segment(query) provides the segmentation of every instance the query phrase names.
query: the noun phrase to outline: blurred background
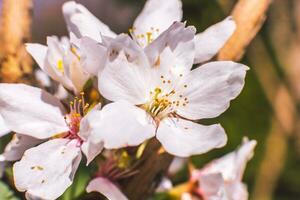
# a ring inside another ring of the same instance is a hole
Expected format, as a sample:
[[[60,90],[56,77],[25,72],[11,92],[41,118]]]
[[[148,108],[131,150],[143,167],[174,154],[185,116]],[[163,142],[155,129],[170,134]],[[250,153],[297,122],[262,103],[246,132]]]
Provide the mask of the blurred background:
[[[266,13],[266,20],[261,29],[246,49],[245,54],[240,61],[250,67],[246,80],[246,85],[240,96],[231,103],[231,107],[217,119],[204,121],[203,123],[221,122],[228,135],[228,144],[224,148],[212,151],[206,154],[193,157],[192,161],[199,168],[209,161],[235,149],[241,142],[244,136],[257,140],[258,142],[253,159],[248,164],[244,178],[244,182],[248,185],[250,199],[257,200],[300,200],[300,118],[299,114],[300,82],[300,0],[273,0]],[[127,32],[136,17],[144,5],[145,0],[78,0],[103,22],[110,26],[112,30],[118,33]],[[68,35],[60,7],[66,1],[60,0],[33,0],[32,42],[45,43],[46,36],[53,35],[63,36]],[[183,0],[183,13],[188,25],[194,25],[199,33],[209,26],[220,21],[230,14],[238,1],[234,0]],[[187,168],[175,177],[174,181],[179,183],[187,176]],[[70,189],[62,199],[73,199],[70,195],[74,189]],[[8,140],[8,136],[0,141],[1,149]],[[153,199],[165,199],[160,194]],[[0,194],[2,188],[0,184]]]

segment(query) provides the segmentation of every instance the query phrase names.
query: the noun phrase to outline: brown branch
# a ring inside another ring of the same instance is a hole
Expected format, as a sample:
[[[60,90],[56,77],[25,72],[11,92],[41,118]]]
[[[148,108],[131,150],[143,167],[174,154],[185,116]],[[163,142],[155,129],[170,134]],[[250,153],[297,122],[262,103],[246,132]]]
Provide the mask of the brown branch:
[[[152,139],[147,146],[143,155],[140,163],[138,167],[139,173],[132,177],[123,181],[122,186],[123,186],[123,190],[127,196],[131,200],[136,200],[147,199],[153,193],[160,182],[162,177],[166,172],[173,158],[174,157],[165,152],[160,152],[161,148],[160,143],[156,139]]]
[[[244,53],[246,48],[257,33],[260,29],[265,19],[266,12],[272,0],[239,0],[235,6],[231,14],[236,22],[237,24],[237,28],[235,32],[230,39],[226,44],[220,51],[218,56],[218,60],[240,60]]]
[[[261,164],[255,179],[255,185],[253,194],[252,198],[258,200],[269,200],[273,199],[272,195],[279,177],[283,169],[287,152],[288,145],[288,141],[283,129],[279,126],[278,121],[273,119],[272,122],[272,126],[269,134],[266,140],[266,148],[265,152],[264,159]]]
[[[284,165],[284,160],[287,150],[288,137],[292,134],[295,129],[295,123],[297,115],[296,104],[286,85],[282,83],[275,70],[274,64],[267,52],[262,40],[259,36],[249,48],[248,54],[250,62],[252,62],[252,67],[255,71],[275,114],[275,119],[272,120],[272,127],[266,141],[266,148],[264,157],[257,175],[254,191],[254,199],[263,199],[265,200],[272,199],[272,195],[278,179]],[[237,60],[241,58],[247,46],[260,28],[265,18],[265,14],[271,1],[267,0],[240,0],[234,10],[232,14],[237,23],[237,29],[230,40],[224,47],[219,54],[218,59],[223,60]],[[281,30],[284,28],[276,23],[273,24]],[[281,46],[281,50],[285,51],[286,49]],[[278,20],[277,14],[274,20]],[[276,146],[276,150],[274,150],[273,146]],[[282,4],[287,3],[281,1]]]
[[[248,55],[250,62],[262,86],[268,100],[273,109],[274,115],[272,122],[271,129],[267,137],[265,147],[264,157],[260,165],[256,178],[253,197],[254,199],[263,200],[268,200],[272,199],[272,195],[277,183],[278,178],[282,171],[284,164],[284,159],[287,152],[288,137],[291,136],[295,129],[295,121],[297,116],[295,102],[286,85],[279,78],[274,69],[274,64],[261,38],[257,37],[249,48]]]
[[[0,60],[0,77],[2,82],[23,82],[23,76],[32,73],[32,61],[30,57],[26,52],[24,45],[24,43],[28,41],[30,37],[31,14],[32,2],[31,0],[3,0],[2,12],[1,21],[1,27]]]

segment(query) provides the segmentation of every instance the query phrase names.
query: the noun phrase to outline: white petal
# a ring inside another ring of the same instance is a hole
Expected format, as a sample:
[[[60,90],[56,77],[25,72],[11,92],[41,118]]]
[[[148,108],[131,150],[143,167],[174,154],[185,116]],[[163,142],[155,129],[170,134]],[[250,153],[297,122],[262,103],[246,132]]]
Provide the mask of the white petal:
[[[28,195],[37,197],[41,199],[56,199],[70,186],[73,180],[73,176],[78,166],[78,158],[81,158],[80,148],[76,144],[76,142],[66,139],[54,139],[26,151],[21,161],[14,164],[13,168],[15,184],[18,190],[23,192],[26,191]]]
[[[236,181],[241,181],[247,162],[252,158],[254,149],[256,145],[256,140],[248,141],[247,140],[243,142],[242,146],[235,151],[228,154],[220,158],[213,161],[209,164],[204,167],[201,171],[201,174],[221,173],[225,181],[229,182]]]
[[[39,139],[48,138],[59,133],[64,132],[69,130],[66,124],[64,119],[64,115],[65,111],[63,105],[54,97],[50,94],[38,88],[37,88],[22,84],[0,84],[0,112],[4,119],[6,125],[13,131],[31,136]]]
[[[178,172],[186,165],[188,160],[185,158],[175,157],[171,163],[168,169],[168,174],[172,176],[173,175],[177,174],[177,172]]]
[[[76,94],[78,94],[82,91],[84,86],[90,77],[90,73],[89,75],[86,71],[85,72],[80,62],[75,55],[73,55],[70,51],[68,57],[70,59],[69,62],[69,76],[71,80],[74,87],[74,89],[73,89]]]
[[[229,198],[227,193],[225,185],[224,180],[221,174],[211,174],[207,175],[204,175],[200,177],[199,181],[199,185],[200,191],[204,198],[204,199],[211,200],[231,200],[233,199]]]
[[[148,32],[152,32],[152,39],[153,39],[172,25],[173,22],[177,21],[181,21],[182,17],[182,4],[180,0],[169,0],[165,1],[157,0],[148,0],[145,5],[142,11],[136,19],[133,26],[134,26],[135,30],[135,35],[137,35],[144,34],[146,39],[146,33]],[[144,44],[145,46],[146,44],[146,40]]]
[[[157,132],[156,137],[162,144],[166,151],[176,156],[183,157],[187,157],[193,155],[202,154],[207,152],[215,148],[219,148],[224,146],[227,141],[227,137],[225,133],[223,128],[218,124],[207,126],[201,125],[196,123],[181,119],[173,118],[167,118],[160,122]]]
[[[101,42],[101,35],[113,37],[117,36],[114,32],[109,29],[110,28],[98,19],[89,11],[84,6],[73,1],[71,1],[64,3],[62,10],[63,9],[64,18],[65,18],[69,31],[75,33],[76,36],[80,38],[83,36],[87,36],[99,42]]]
[[[69,95],[67,90],[64,88],[62,84],[59,84],[56,91],[54,95],[55,97],[61,100],[66,99],[68,96]]]
[[[85,143],[84,141],[81,147],[82,152],[83,152],[87,159],[87,161],[86,165],[88,165],[94,160],[96,156],[100,154],[103,149],[104,145],[104,143],[103,142],[99,142],[95,143],[93,141],[89,140],[88,139]]]
[[[100,142],[104,142],[104,147],[108,149],[112,149],[130,146],[136,146],[142,143],[146,140],[154,136],[155,132],[155,128],[145,111],[137,107],[124,102],[116,102],[107,105],[100,111],[94,112],[87,116],[88,121],[90,129],[90,139],[95,143]]]
[[[133,63],[128,61],[122,50],[119,56],[113,61],[108,63],[100,75],[98,83],[100,93],[106,98],[112,101],[124,100],[136,105],[145,103],[149,95],[150,90],[147,89],[149,84],[151,81],[150,71],[150,67],[141,65],[137,63]]]
[[[48,75],[43,71],[38,69],[39,70],[35,70],[34,74],[36,79],[39,83],[41,86],[46,87],[51,87],[51,81]]]
[[[104,143],[105,142],[96,140],[98,141],[93,140],[93,137],[91,137],[91,133],[93,132],[93,129],[90,127],[89,120],[90,117],[94,118],[94,112],[98,112],[100,110],[101,106],[101,104],[98,104],[81,120],[80,125],[80,131],[78,134],[84,142],[83,143],[81,146],[81,149],[87,159],[87,165],[99,154],[100,154],[104,147]]]
[[[47,43],[48,47],[44,68],[42,68],[52,79],[64,85],[64,87],[68,88],[69,90],[73,90],[74,88],[69,76],[69,64],[65,61],[71,59],[66,55],[69,51],[66,46],[67,46],[67,42],[63,42],[59,40],[56,36],[50,36],[52,37],[47,37]]]
[[[175,22],[155,40],[149,45],[144,49],[149,59],[150,64],[153,65],[157,62],[161,53],[168,46],[177,56],[181,56],[176,59],[183,59],[182,64],[184,64],[186,68],[190,69],[192,67],[194,56],[195,51],[194,43],[195,27],[191,26],[185,27],[185,23]],[[189,55],[187,60],[187,55]]]
[[[226,188],[227,192],[232,200],[248,200],[248,196],[249,196],[248,194],[247,187],[246,185],[240,182],[236,182],[231,184],[226,185]]]
[[[109,180],[105,178],[100,177],[93,179],[88,185],[86,189],[86,190],[88,193],[93,192],[98,192],[102,194],[109,200],[127,200],[127,197],[122,193],[118,187]]]
[[[227,17],[226,19],[210,27],[203,32],[196,35],[195,39],[196,53],[194,62],[195,64],[204,62],[212,58],[223,46],[231,36],[235,30],[236,29],[236,25],[232,17]]]
[[[19,134],[15,134],[11,141],[7,144],[3,153],[3,154],[0,155],[0,161],[15,161],[21,159],[21,158],[26,150],[42,142],[43,141],[29,136]]]
[[[6,126],[2,116],[0,114],[0,137],[1,137],[11,132],[9,128]]]
[[[244,85],[244,81],[246,73],[247,67],[241,64],[228,61],[221,61],[217,62],[211,62],[201,66],[196,69],[191,71],[192,72],[185,76],[181,84],[180,82],[181,88],[175,89],[182,94],[184,98],[187,98],[188,103],[184,106],[178,107],[177,113],[182,116],[189,119],[193,119],[212,118],[217,116],[224,112],[230,105],[230,101],[238,96],[242,89]]]
[[[47,46],[41,45],[42,44],[32,43],[27,43],[26,45],[26,49],[31,55],[37,63],[42,70],[45,70],[45,62],[47,51],[48,50]]]
[[[90,38],[86,37],[82,37],[80,41],[81,62],[84,69],[86,71],[90,74],[97,76],[99,72],[101,72],[105,66],[107,54],[106,48],[98,43],[94,40]]]

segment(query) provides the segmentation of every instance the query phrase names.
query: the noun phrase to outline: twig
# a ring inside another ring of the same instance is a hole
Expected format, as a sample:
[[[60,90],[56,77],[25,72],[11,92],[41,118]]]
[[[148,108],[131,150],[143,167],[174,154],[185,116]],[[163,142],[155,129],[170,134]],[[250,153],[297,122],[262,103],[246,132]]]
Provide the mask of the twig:
[[[255,36],[260,29],[265,19],[266,12],[272,0],[239,0],[235,6],[231,14],[236,22],[237,24],[237,28],[235,32],[230,39],[226,44],[221,50],[218,56],[218,60],[240,60],[244,53],[246,48]]]
[[[30,37],[31,14],[32,2],[31,0],[3,0],[2,14],[1,21],[1,26],[0,61],[0,77],[2,82],[24,82],[23,75],[30,75],[32,71],[32,61],[30,57],[26,52],[24,45],[24,43],[28,41]]]

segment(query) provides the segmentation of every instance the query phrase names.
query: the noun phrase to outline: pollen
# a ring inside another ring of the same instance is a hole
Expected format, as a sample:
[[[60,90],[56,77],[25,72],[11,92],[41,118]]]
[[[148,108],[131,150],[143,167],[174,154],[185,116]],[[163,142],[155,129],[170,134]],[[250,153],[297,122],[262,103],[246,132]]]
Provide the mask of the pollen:
[[[64,65],[62,60],[58,60],[57,63],[57,69],[62,73],[64,73]]]
[[[41,171],[45,169],[41,166],[33,166],[32,165],[31,170],[37,170]]]
[[[77,58],[79,61],[81,58],[79,54],[78,55],[76,48],[75,47],[71,47],[71,51]]]
[[[147,44],[150,44],[152,41],[152,32],[148,32],[146,33],[147,39]]]

